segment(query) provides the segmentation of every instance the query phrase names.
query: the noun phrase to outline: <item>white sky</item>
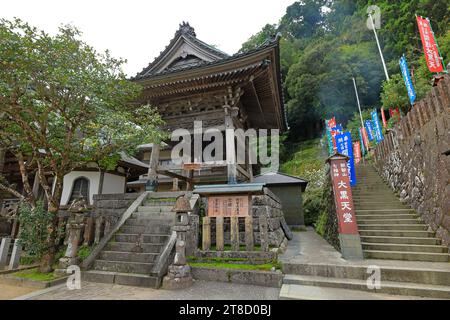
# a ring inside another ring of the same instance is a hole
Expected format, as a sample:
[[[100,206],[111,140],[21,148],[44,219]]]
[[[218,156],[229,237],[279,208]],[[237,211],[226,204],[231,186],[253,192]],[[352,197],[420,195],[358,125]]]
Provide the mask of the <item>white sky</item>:
[[[259,31],[267,23],[277,23],[284,14],[288,5],[292,4],[296,0],[157,0],[121,0],[3,0],[0,6],[0,17],[9,19],[17,17],[49,33],[55,33],[60,25],[69,23],[78,27],[83,33],[83,40],[101,52],[108,48],[113,56],[125,58],[129,61],[124,69],[129,76],[133,76],[152,61],[165,47],[173,37],[175,32],[182,21],[188,21],[195,30],[198,38],[230,54],[234,54],[249,37]]]

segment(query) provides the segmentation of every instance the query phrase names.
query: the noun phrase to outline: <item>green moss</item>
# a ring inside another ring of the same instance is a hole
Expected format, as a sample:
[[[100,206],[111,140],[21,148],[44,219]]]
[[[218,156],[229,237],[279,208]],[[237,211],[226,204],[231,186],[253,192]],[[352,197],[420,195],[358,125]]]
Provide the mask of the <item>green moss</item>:
[[[273,267],[277,268],[278,264],[276,265],[275,265],[271,263],[252,265],[253,264],[241,264],[225,263],[221,263],[215,262],[217,263],[199,262],[189,262],[189,265],[195,267],[199,267],[220,268],[228,269],[245,270],[251,270],[270,271]]]
[[[14,273],[11,275],[21,278],[33,280],[38,281],[50,281],[59,278],[55,276],[53,272],[44,274],[39,272],[37,268],[33,268],[33,269],[26,270]]]
[[[37,263],[39,260],[39,258],[35,256],[22,256],[20,259],[20,265],[31,265]]]
[[[317,233],[323,237],[325,235],[325,231],[328,218],[328,215],[326,211],[323,211],[319,216],[315,225],[315,229]]]
[[[80,258],[81,261],[83,261],[90,255],[92,250],[91,247],[83,245],[83,246],[80,247],[77,254],[78,258]]]

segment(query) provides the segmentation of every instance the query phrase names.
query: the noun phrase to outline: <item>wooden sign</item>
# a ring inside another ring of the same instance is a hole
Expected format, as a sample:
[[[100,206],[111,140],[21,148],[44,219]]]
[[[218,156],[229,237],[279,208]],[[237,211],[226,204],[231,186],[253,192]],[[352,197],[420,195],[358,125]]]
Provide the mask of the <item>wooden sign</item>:
[[[208,211],[207,215],[210,217],[230,217],[234,216],[241,217],[246,217],[250,215],[249,196],[247,195],[240,196],[236,195],[226,195],[222,196],[208,196]]]
[[[339,234],[358,234],[358,229],[352,196],[352,193],[346,160],[342,159],[330,159],[332,183],[335,200],[336,212],[338,217],[339,229]]]
[[[184,170],[200,170],[201,168],[201,163],[183,163],[182,168]]]

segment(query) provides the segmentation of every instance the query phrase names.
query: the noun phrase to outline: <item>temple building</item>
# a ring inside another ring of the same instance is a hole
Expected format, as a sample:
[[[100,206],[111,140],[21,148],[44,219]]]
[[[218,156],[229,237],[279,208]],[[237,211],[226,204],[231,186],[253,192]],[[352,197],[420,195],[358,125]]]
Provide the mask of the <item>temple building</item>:
[[[143,93],[138,103],[147,103],[157,108],[166,124],[164,128],[169,133],[177,129],[183,128],[193,132],[194,121],[201,121],[204,130],[213,127],[222,131],[225,140],[224,161],[210,165],[195,166],[197,160],[192,157],[191,162],[176,165],[171,162],[171,150],[174,142],[168,141],[161,145],[153,144],[142,146],[140,160],[150,163],[149,173],[136,181],[129,182],[128,187],[138,190],[148,189],[165,190],[191,189],[193,184],[239,182],[252,182],[254,174],[258,172],[258,165],[246,160],[245,164],[236,163],[236,138],[225,133],[229,129],[277,129],[283,132],[287,127],[282,95],[280,74],[279,37],[274,37],[255,49],[246,52],[229,55],[198,39],[194,30],[189,24],[183,22],[168,45],[158,57],[131,80],[143,86]]]

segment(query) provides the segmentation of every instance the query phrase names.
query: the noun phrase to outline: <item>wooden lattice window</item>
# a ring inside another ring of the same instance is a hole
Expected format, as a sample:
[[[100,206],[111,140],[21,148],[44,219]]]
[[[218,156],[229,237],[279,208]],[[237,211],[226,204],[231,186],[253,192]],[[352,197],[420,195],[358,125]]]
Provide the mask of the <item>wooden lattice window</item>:
[[[87,202],[85,203],[89,203],[89,181],[87,178],[81,177],[74,180],[73,184],[72,191],[69,202],[70,204],[74,200],[82,198]]]

